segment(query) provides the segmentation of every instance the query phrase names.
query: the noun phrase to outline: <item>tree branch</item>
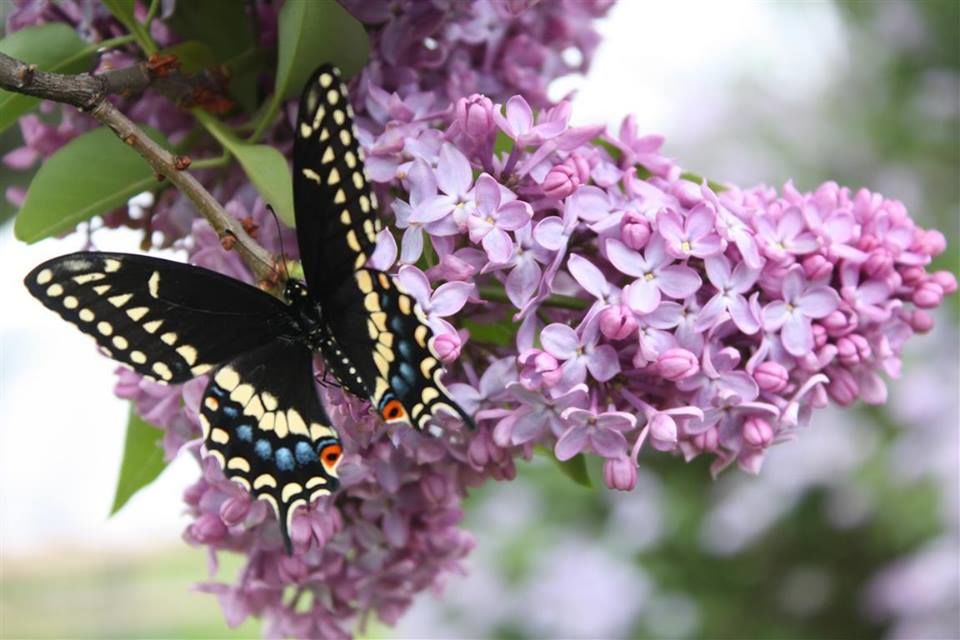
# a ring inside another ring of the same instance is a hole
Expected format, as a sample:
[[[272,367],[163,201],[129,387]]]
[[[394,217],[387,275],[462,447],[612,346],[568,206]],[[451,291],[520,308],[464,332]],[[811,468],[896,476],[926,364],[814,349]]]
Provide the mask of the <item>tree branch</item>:
[[[217,233],[226,249],[235,249],[260,282],[276,282],[279,273],[273,256],[251,238],[244,229],[240,222],[229,216],[216,199],[186,170],[190,159],[174,155],[153,141],[136,125],[106,99],[109,95],[143,91],[153,80],[148,63],[102,73],[69,75],[39,71],[34,66],[0,53],[0,88],[13,92],[70,105],[88,112],[102,124],[108,127],[147,161],[156,173],[167,178],[189,199]]]

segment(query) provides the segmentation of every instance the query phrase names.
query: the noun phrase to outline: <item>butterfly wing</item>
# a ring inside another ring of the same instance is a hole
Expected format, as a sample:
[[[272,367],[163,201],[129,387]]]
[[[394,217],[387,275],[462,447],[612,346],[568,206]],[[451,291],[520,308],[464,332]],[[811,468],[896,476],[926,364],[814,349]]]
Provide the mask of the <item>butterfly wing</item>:
[[[353,124],[353,111],[339,71],[329,64],[318,69],[307,83],[301,97],[294,148],[294,203],[300,258],[311,294],[315,300],[326,300],[340,283],[350,278],[353,271],[363,266],[375,248],[376,236],[382,226],[376,215],[377,200],[366,178],[361,151]]]
[[[318,398],[313,379],[312,353],[304,345],[280,339],[235,358],[217,370],[205,392],[201,409],[201,425],[204,433],[207,455],[216,458],[225,474],[259,499],[270,504],[278,518],[287,552],[292,552],[289,531],[295,509],[336,490],[339,484],[336,471],[342,453],[341,444]]]
[[[104,354],[161,383],[181,383],[209,371],[214,367],[281,335],[293,335],[292,319],[285,304],[265,292],[227,276],[191,265],[140,255],[97,252],[78,252],[49,260],[39,265],[25,277],[25,286],[40,302],[95,339]]]
[[[422,431],[439,411],[457,415],[471,428],[475,427],[472,419],[458,406],[442,383],[443,369],[433,345],[434,338],[424,315],[412,297],[400,290],[387,273],[369,269],[360,269],[339,287],[329,305],[337,311],[326,319],[341,357],[330,357],[324,352],[325,359],[341,383],[357,378],[361,381],[366,395],[386,422],[408,422]]]

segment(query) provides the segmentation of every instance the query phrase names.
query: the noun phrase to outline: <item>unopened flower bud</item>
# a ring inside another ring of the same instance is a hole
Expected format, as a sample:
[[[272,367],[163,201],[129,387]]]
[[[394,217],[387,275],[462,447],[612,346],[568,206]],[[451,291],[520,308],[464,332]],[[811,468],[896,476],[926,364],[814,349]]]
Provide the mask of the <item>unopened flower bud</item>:
[[[690,377],[699,372],[699,363],[697,357],[691,352],[682,348],[672,348],[667,350],[658,357],[656,365],[660,375],[668,380],[675,381]]]
[[[852,373],[842,368],[834,367],[829,370],[828,375],[831,380],[827,389],[829,395],[836,403],[842,406],[848,406],[856,400],[860,392],[858,384]]]
[[[448,486],[445,480],[441,475],[434,473],[421,480],[420,485],[425,497],[434,504],[442,504],[448,497]]]
[[[912,300],[917,307],[925,309],[934,308],[941,304],[943,297],[943,289],[932,278],[919,286],[913,293]]]
[[[660,451],[671,451],[675,448],[678,438],[676,421],[669,415],[662,413],[657,413],[650,419],[649,430],[649,434],[651,446]]]
[[[878,249],[871,253],[863,265],[864,272],[871,278],[882,278],[892,270],[893,266],[893,258],[889,252],[883,249]]]
[[[854,315],[838,309],[834,311],[820,321],[820,323],[826,330],[828,335],[832,337],[837,337],[848,334],[856,328],[856,320]]]
[[[945,238],[940,231],[934,229],[923,231],[918,234],[917,243],[922,253],[929,256],[936,256],[940,254],[946,249],[947,243]]]
[[[931,275],[931,279],[940,286],[944,294],[952,294],[957,290],[958,284],[955,275],[948,271],[943,270],[935,272]]]
[[[605,308],[601,313],[599,318],[600,328],[603,335],[609,339],[614,340],[621,340],[630,336],[635,333],[638,327],[637,321],[632,311],[623,305],[617,304]]]
[[[743,426],[742,433],[744,441],[752,447],[761,449],[769,447],[772,443],[774,438],[774,433],[773,429],[768,421],[760,417],[752,416],[746,420]]]
[[[219,513],[221,520],[228,526],[233,526],[242,523],[250,511],[251,501],[249,494],[245,493],[243,494],[229,498],[220,506]]]
[[[927,274],[923,267],[919,266],[908,266],[900,271],[902,281],[905,285],[913,287],[918,285],[924,281],[927,277]]]
[[[589,162],[577,155],[572,155],[563,162],[551,168],[547,174],[541,186],[546,196],[551,198],[560,199],[567,197],[589,178]]]
[[[767,361],[760,364],[753,372],[753,376],[761,390],[771,393],[777,393],[786,387],[789,380],[789,373],[783,365],[773,361]]]
[[[625,456],[615,458],[609,458],[605,460],[603,470],[605,484],[611,489],[623,491],[629,491],[635,489],[637,482],[637,467],[633,460]]]
[[[696,448],[704,452],[715,451],[719,444],[719,435],[715,427],[712,427],[707,430],[692,437],[692,442]]]
[[[630,248],[636,250],[641,250],[646,246],[651,234],[651,230],[649,222],[641,214],[631,211],[626,211],[621,220],[621,238],[624,244]]]
[[[451,363],[459,357],[462,346],[462,341],[457,333],[443,333],[436,337],[434,343],[434,347],[441,361],[445,363]]]
[[[921,309],[917,309],[910,315],[909,322],[914,331],[921,334],[929,332],[934,327],[934,320],[931,314]]]
[[[828,338],[826,329],[818,323],[815,323],[811,326],[814,339],[814,345],[817,350],[826,344]]]
[[[495,129],[495,122],[493,118],[493,105],[490,99],[482,95],[474,94],[468,97],[458,99],[455,108],[455,121],[466,135],[475,140],[484,139]]]
[[[811,280],[827,279],[833,271],[834,264],[819,254],[812,254],[803,260],[802,264],[806,277]]]
[[[188,536],[197,543],[206,544],[216,543],[224,539],[227,533],[227,528],[218,515],[210,513],[204,513],[199,516],[195,522],[188,527]]]
[[[842,363],[848,365],[856,365],[869,359],[872,353],[869,343],[865,337],[859,334],[852,334],[848,336],[840,338],[837,342],[838,355]]]

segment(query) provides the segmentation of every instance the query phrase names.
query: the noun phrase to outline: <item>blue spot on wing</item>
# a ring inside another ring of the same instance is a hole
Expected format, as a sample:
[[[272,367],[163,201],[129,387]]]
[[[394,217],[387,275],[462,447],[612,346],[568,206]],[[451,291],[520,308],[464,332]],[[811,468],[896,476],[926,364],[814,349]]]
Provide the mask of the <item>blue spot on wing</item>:
[[[210,390],[212,394],[220,398],[226,397],[226,393],[218,384],[214,384],[210,386]]]
[[[316,454],[309,443],[302,441],[297,443],[295,450],[295,456],[298,463],[302,465],[307,465],[317,460]]]
[[[404,328],[405,323],[404,320],[405,320],[404,316],[397,314],[390,318],[389,326],[390,326],[394,333],[402,333]]]
[[[391,386],[399,395],[403,396],[407,395],[411,387],[409,383],[402,377],[398,375],[393,375],[390,379]]]
[[[294,469],[294,457],[289,448],[281,447],[275,453],[275,459],[277,468],[283,471],[290,471]]]
[[[258,439],[254,445],[254,450],[259,457],[266,460],[272,457],[272,447],[269,441],[265,439]]]
[[[413,348],[412,343],[407,340],[401,339],[398,345],[398,350],[402,357],[406,360],[413,360]]]
[[[401,362],[399,365],[400,374],[405,378],[411,383],[414,383],[417,379],[417,374],[413,367],[407,362]]]
[[[237,437],[240,439],[248,442],[252,440],[253,428],[249,425],[245,424],[237,427],[236,429]]]
[[[239,414],[239,409],[234,405],[225,405],[223,408],[223,413],[229,418],[236,418]]]

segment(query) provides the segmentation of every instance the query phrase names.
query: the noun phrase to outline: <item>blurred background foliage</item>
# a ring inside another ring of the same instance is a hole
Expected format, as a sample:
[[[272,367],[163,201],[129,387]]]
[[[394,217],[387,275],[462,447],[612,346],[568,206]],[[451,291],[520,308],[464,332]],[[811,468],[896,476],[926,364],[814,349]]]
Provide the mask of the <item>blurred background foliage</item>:
[[[891,403],[884,408],[819,413],[798,442],[777,446],[758,479],[733,470],[711,484],[706,463],[686,464],[649,450],[644,454],[638,490],[626,495],[577,486],[542,458],[520,466],[516,482],[483,487],[468,499],[467,527],[478,536],[467,578],[451,580],[442,598],[423,597],[396,630],[370,625],[363,634],[372,637],[492,637],[510,639],[549,637],[709,638],[960,638],[960,547],[958,521],[957,297],[953,296],[932,335],[913,341],[905,358],[905,377],[891,386]],[[825,180],[866,187],[903,199],[921,225],[940,228],[951,242],[938,267],[957,271],[960,242],[960,4],[954,0],[883,2],[837,2],[833,6],[842,20],[848,64],[831,75],[826,90],[797,106],[747,74],[736,88],[723,126],[691,140],[668,140],[667,151],[685,165],[720,181],[735,175],[738,158],[763,157],[763,170],[745,169],[754,180],[777,184],[788,174],[805,190]],[[260,634],[256,622],[226,630],[214,598],[190,592],[190,585],[204,577],[206,559],[200,551],[173,546],[150,553],[49,553],[3,559],[0,633],[5,637],[248,637]],[[787,21],[803,4],[784,3],[777,9]],[[0,152],[19,145],[15,132],[0,139]],[[25,180],[23,176],[4,170],[0,187]],[[0,217],[7,221],[13,209],[3,202]],[[230,576],[230,558],[224,557],[221,575]]]

